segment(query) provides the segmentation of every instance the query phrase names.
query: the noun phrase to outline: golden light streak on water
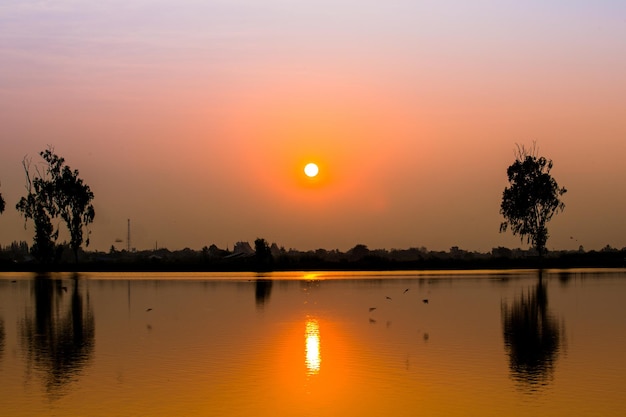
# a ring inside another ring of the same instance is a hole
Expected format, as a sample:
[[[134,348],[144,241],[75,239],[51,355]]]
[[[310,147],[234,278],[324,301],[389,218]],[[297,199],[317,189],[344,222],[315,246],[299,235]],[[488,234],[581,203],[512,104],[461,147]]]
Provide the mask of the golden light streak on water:
[[[302,279],[306,281],[313,281],[318,279],[319,274],[317,273],[308,273],[304,275]]]
[[[189,415],[245,417],[322,416],[364,417],[429,415],[448,416],[622,416],[626,415],[626,361],[626,327],[622,301],[626,288],[626,270],[548,270],[540,282],[535,271],[455,272],[400,272],[321,272],[314,282],[302,280],[305,273],[292,271],[263,277],[277,281],[263,311],[257,308],[257,274],[203,275],[199,273],[99,274],[52,274],[48,277],[0,272],[0,415],[26,417],[54,415],[60,417],[126,415],[154,416]],[[378,306],[373,317],[368,311],[369,306]],[[324,338],[322,370],[321,328]],[[426,295],[432,301],[427,305],[421,302]]]
[[[321,363],[320,336],[319,325],[316,319],[307,319],[305,335],[305,363],[307,371],[307,375],[317,375],[320,371]]]

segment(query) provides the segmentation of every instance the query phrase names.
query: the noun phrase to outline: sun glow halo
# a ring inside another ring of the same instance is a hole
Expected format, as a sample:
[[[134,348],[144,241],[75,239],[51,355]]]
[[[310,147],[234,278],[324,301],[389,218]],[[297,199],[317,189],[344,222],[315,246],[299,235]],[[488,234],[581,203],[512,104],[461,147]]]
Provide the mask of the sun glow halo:
[[[319,172],[319,167],[314,163],[308,163],[304,168],[305,175],[309,177],[309,178],[313,178],[317,176]]]

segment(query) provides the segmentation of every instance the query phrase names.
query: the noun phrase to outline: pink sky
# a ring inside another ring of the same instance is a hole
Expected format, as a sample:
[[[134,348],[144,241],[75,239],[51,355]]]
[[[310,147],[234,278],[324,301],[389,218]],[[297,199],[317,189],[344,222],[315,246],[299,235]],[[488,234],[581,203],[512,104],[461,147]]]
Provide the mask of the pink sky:
[[[127,218],[132,222],[132,245],[138,248],[198,248],[214,243],[221,247],[261,237],[287,248],[346,250],[358,243],[374,248],[424,247],[443,251],[452,246],[485,251],[497,246],[524,247],[515,236],[499,233],[499,204],[516,143],[537,143],[541,154],[554,160],[553,176],[567,189],[565,211],[550,222],[549,249],[626,247],[626,165],[623,161],[626,151],[626,4],[616,1],[574,2],[406,1],[180,1],[37,2],[8,0],[0,4],[0,190],[8,205],[0,220],[0,245],[19,240],[32,241],[33,232],[13,208],[25,191],[21,158],[36,155],[50,143],[94,190],[96,219],[92,227],[92,248],[107,251],[117,238],[126,239]],[[307,184],[301,169],[309,160],[320,163],[321,177],[316,184]]]

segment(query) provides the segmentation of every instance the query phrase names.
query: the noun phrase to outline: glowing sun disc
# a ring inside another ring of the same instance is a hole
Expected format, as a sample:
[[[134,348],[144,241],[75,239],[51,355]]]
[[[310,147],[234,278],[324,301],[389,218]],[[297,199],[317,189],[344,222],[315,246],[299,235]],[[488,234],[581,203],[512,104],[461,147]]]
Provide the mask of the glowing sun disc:
[[[318,166],[314,163],[309,163],[304,167],[304,171],[307,176],[311,178],[317,176],[319,172],[319,170]]]

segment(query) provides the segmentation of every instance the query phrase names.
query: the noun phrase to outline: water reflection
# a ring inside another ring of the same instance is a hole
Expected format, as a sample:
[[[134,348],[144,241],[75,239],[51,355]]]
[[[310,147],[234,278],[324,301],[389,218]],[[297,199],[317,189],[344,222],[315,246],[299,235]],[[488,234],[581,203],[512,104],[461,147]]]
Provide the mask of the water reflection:
[[[573,276],[573,274],[569,271],[559,271],[558,276],[559,282],[565,286],[567,286],[570,282]]]
[[[273,283],[271,279],[258,278],[255,282],[255,298],[256,304],[258,308],[262,308],[269,300],[271,293]]]
[[[79,289],[79,280],[75,276],[69,286],[64,286],[63,281],[45,276],[39,276],[33,282],[33,312],[27,311],[21,323],[21,337],[29,364],[34,364],[34,368],[45,373],[44,384],[49,394],[58,395],[61,388],[76,377],[93,354],[95,337],[94,318],[88,295],[86,301]]]
[[[306,322],[305,339],[305,363],[307,371],[307,375],[315,375],[319,373],[321,365],[320,334],[318,321],[309,317]]]
[[[0,360],[2,360],[4,350],[5,338],[4,320],[0,317]]]
[[[176,274],[167,279],[150,275],[81,275],[77,281],[59,273],[37,280],[29,274],[10,286],[13,276],[0,274],[0,321],[4,321],[4,350],[0,367],[0,416],[103,416],[113,414],[131,416],[329,416],[434,416],[625,415],[626,323],[621,302],[626,288],[626,271],[573,272],[566,289],[561,271],[549,271],[541,283],[528,271],[511,273],[511,279],[492,273],[482,276],[455,274],[431,278],[399,276],[380,280],[351,273],[301,280],[302,274],[291,273],[289,280],[251,273],[205,279],[192,274]],[[369,325],[369,317],[378,319],[378,325]],[[256,299],[265,304],[259,312]],[[568,339],[563,331],[566,319]]]
[[[555,363],[558,356],[561,343],[561,336],[559,324],[548,309],[548,298],[547,289],[540,275],[538,282],[534,288],[522,293],[510,306],[503,304],[502,309],[502,317],[505,348],[508,353],[511,377],[526,389],[534,391],[549,383],[553,376]]]

